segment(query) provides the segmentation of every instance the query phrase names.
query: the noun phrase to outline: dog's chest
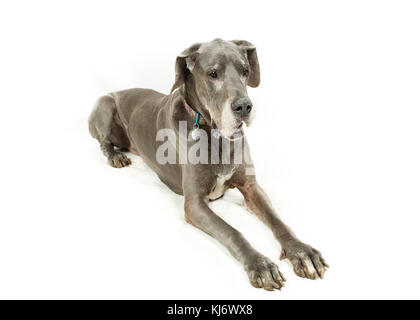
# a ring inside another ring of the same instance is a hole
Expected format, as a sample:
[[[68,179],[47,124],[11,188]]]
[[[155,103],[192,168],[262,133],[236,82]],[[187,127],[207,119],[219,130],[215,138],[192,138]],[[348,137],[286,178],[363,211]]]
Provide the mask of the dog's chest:
[[[231,179],[235,171],[235,168],[232,168],[232,170],[225,173],[218,174],[217,177],[216,182],[211,192],[208,196],[210,200],[214,200],[220,198],[224,193],[227,188],[225,185],[226,182]]]

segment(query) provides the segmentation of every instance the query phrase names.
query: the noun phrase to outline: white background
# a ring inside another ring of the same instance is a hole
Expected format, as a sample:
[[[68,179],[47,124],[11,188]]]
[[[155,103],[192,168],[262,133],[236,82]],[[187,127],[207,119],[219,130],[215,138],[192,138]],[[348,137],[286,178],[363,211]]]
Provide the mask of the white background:
[[[7,1],[0,4],[1,57],[0,62],[1,115],[0,298],[129,298],[219,299],[376,298],[419,298],[420,152],[419,148],[420,128],[420,4],[415,1],[213,1]],[[256,248],[276,262],[288,280],[282,292],[267,292],[253,288],[241,266],[213,239],[183,221],[183,198],[169,191],[137,157],[132,156],[135,165],[122,169],[110,168],[87,129],[87,118],[97,97],[111,91],[133,87],[147,87],[168,93],[173,82],[175,56],[192,43],[216,38],[245,39],[257,45],[261,68],[261,86],[248,91],[258,111],[254,125],[246,130],[252,150],[258,178],[280,214],[302,240],[320,250],[331,266],[324,280],[304,280],[295,276],[289,263],[278,260],[280,249],[267,229],[243,207],[243,200],[237,191],[229,191],[222,200],[210,204],[214,210],[243,233]]]

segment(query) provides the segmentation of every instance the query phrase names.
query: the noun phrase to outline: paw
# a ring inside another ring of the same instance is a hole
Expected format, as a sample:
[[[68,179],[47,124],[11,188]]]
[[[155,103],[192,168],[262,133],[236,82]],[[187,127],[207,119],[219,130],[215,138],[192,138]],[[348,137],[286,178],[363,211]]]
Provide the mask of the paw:
[[[248,275],[250,281],[253,286],[257,288],[264,288],[265,290],[272,291],[276,289],[280,290],[284,285],[285,279],[278,269],[277,265],[267,258],[261,255],[250,259],[250,262],[246,264],[245,269]]]
[[[121,153],[115,153],[113,156],[108,159],[108,163],[113,167],[117,168],[121,168],[127,166],[128,166],[132,163],[131,161],[125,154]]]
[[[298,276],[314,280],[318,278],[323,279],[326,270],[329,266],[323,258],[320,252],[306,244],[299,242],[296,242],[284,247],[281,254],[280,258],[281,260],[287,258],[292,264],[294,271]]]

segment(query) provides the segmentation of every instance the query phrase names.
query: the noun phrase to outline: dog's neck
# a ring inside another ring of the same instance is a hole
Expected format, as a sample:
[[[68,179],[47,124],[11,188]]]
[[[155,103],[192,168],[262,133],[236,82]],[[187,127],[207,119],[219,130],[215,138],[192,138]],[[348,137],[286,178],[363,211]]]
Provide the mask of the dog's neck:
[[[201,118],[210,126],[212,121],[209,113],[207,109],[200,99],[196,91],[194,82],[191,76],[189,76],[183,86],[179,90],[185,101],[190,108],[199,113]]]

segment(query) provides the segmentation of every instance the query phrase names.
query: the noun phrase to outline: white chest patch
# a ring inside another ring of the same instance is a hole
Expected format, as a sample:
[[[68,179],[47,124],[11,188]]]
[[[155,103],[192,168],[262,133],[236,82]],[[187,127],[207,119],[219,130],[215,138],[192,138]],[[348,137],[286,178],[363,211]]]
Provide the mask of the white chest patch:
[[[225,175],[219,175],[217,179],[216,184],[211,192],[208,197],[209,197],[210,200],[214,200],[222,196],[226,190],[225,183],[227,181],[232,177],[233,173],[233,170],[232,172]]]

